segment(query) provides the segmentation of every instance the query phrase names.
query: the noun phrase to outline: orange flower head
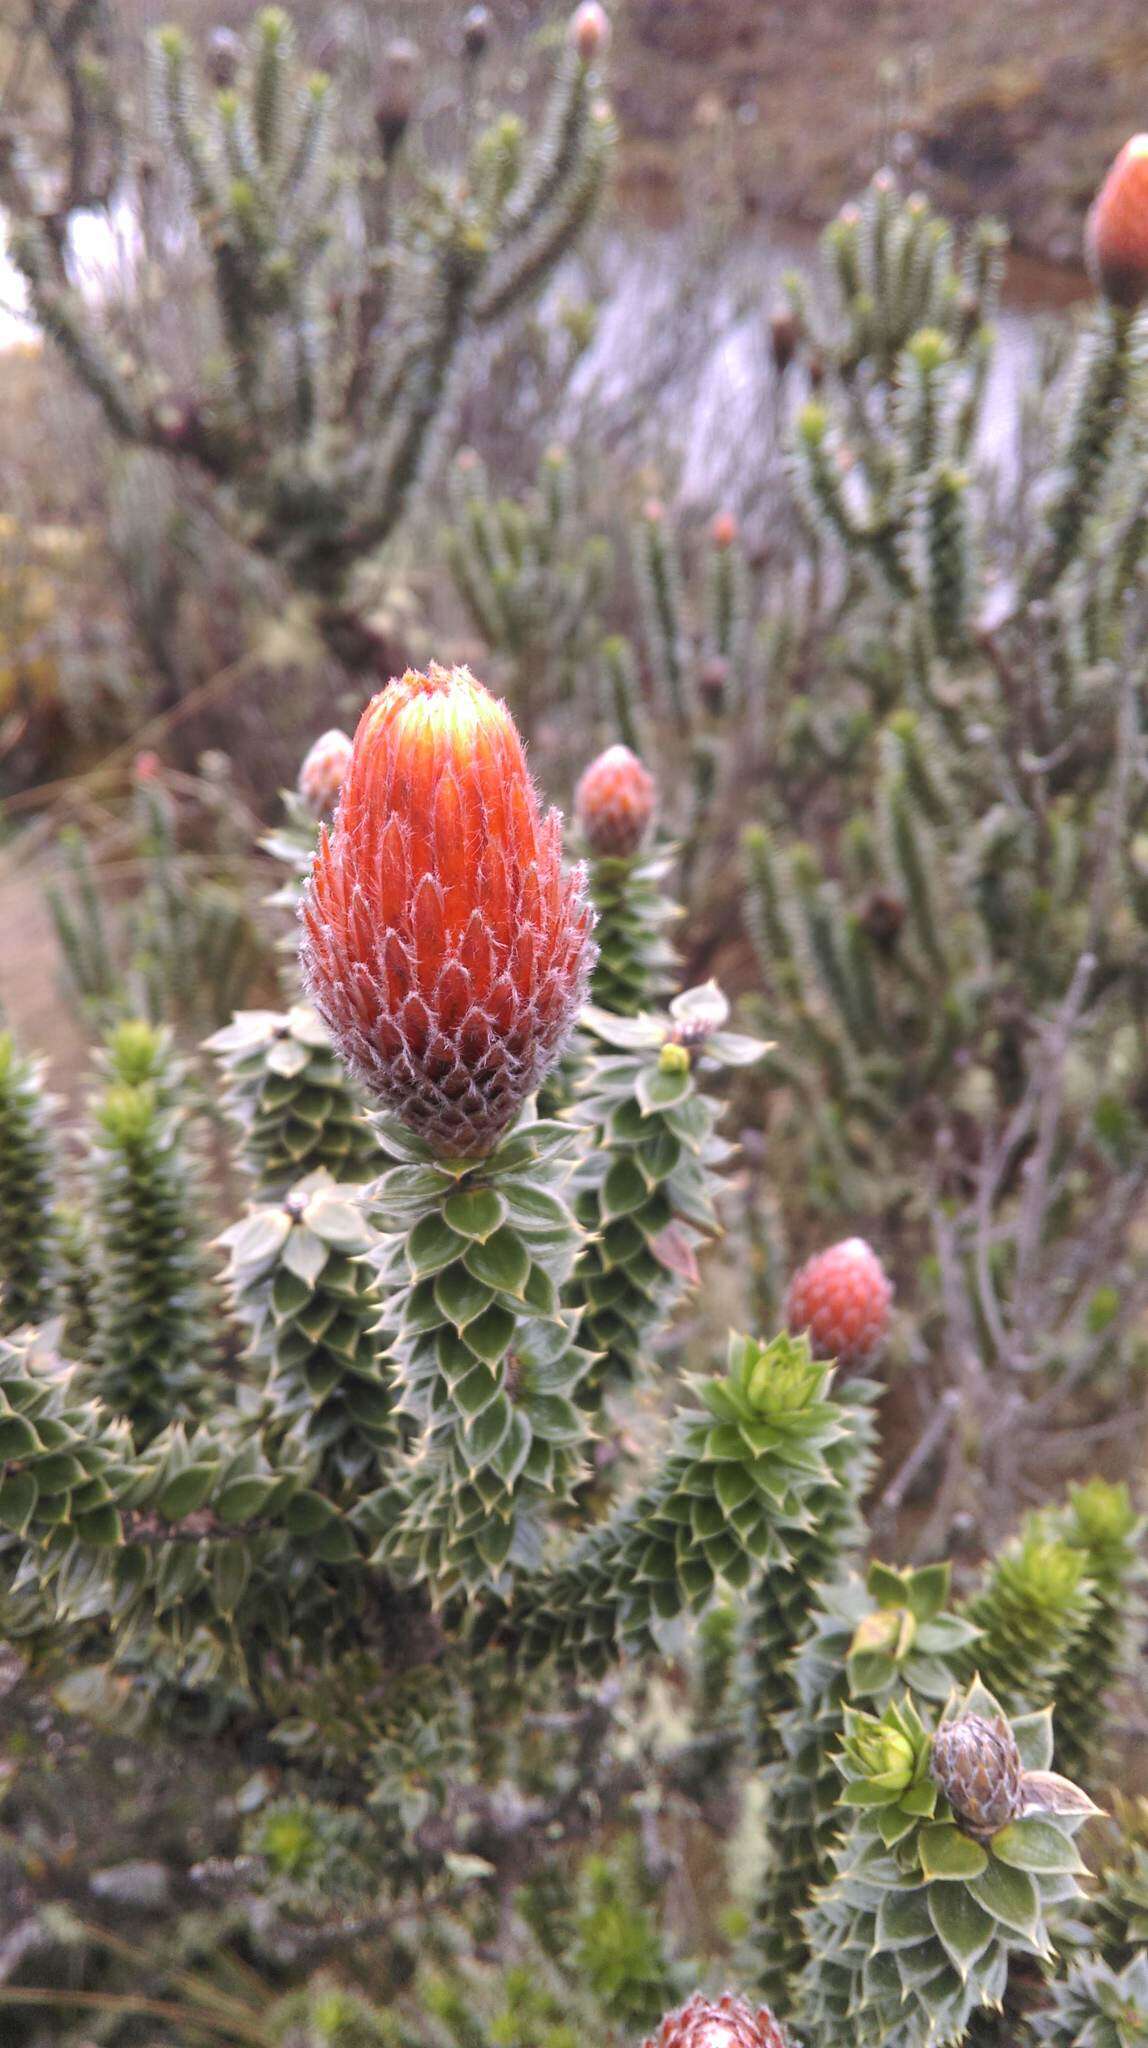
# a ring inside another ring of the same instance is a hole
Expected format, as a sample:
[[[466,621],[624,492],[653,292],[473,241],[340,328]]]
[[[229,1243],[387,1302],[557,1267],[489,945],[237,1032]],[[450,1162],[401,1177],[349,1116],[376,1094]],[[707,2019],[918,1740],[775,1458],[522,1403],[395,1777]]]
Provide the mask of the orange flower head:
[[[1148,134],[1137,134],[1128,141],[1113,162],[1089,214],[1086,230],[1086,251],[1091,272],[1100,290],[1112,304],[1132,312],[1148,294]]]
[[[311,746],[300,767],[297,788],[300,796],[315,818],[320,818],[334,811],[351,758],[352,743],[348,735],[341,730],[333,728],[321,735]]]
[[[585,769],[575,793],[575,811],[579,826],[592,853],[601,858],[630,859],[638,852],[653,817],[656,795],[655,781],[635,754],[626,746],[618,743],[606,749]]]
[[[432,666],[428,675],[410,671],[376,695],[361,716],[334,825],[323,829],[303,905],[301,959],[309,992],[350,1068],[443,1158],[482,1157],[492,1149],[557,1057],[583,1001],[595,953],[583,870],[563,873],[559,812],[542,814],[511,713],[465,670]]]

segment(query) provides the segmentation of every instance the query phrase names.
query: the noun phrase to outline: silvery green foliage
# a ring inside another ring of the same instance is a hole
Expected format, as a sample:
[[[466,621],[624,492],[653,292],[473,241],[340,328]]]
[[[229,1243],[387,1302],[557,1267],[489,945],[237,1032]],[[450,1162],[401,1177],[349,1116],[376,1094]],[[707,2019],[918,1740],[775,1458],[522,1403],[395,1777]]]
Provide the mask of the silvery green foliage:
[[[394,1236],[386,1267],[388,1344],[403,1414],[416,1432],[418,1448],[407,1471],[362,1504],[360,1523],[377,1544],[376,1559],[404,1583],[428,1582],[436,1597],[503,1586],[541,1555],[544,1520],[583,1476],[588,1424],[577,1400],[590,1358],[580,1339],[578,1318],[562,1299],[584,1241],[568,1198],[577,1142],[570,1127],[526,1114],[496,1149],[478,1162],[437,1161],[425,1143],[392,1121],[375,1127],[390,1163],[368,1194],[370,1212]]]
[[[0,1311],[6,1331],[43,1318],[53,1308],[58,1255],[54,1217],[56,1180],[53,1142],[49,1126],[50,1102],[45,1091],[42,1065],[20,1054],[10,1031],[0,1035]]]
[[[226,1277],[235,1315],[249,1326],[253,1353],[271,1366],[263,1392],[267,1440],[279,1457],[299,1462],[330,1499],[351,1505],[386,1472],[400,1433],[395,1415],[396,1389],[378,1353],[377,1333],[384,1312],[373,1256],[379,1240],[348,1188],[341,1188],[320,1168],[295,1185],[278,1204],[254,1208],[219,1241],[230,1254]],[[346,1558],[355,1557],[354,1544],[346,1537],[340,1543]]]
[[[583,1059],[569,1118],[590,1138],[575,1180],[575,1207],[590,1242],[573,1276],[568,1298],[582,1313],[582,1341],[595,1356],[590,1380],[596,1389],[632,1382],[640,1371],[646,1341],[698,1279],[697,1252],[718,1225],[713,1199],[717,1173],[730,1151],[716,1131],[717,1107],[704,1085],[724,1068],[752,1065],[765,1050],[756,1039],[727,1030],[728,1002],[713,983],[676,996],[665,1015],[618,1016],[594,1003],[581,1013],[582,1042],[597,1048],[595,1057]]]
[[[680,913],[665,893],[665,883],[673,863],[672,852],[656,848],[642,851],[629,859],[606,856],[591,857],[589,891],[599,917],[595,933],[599,954],[591,982],[591,998],[597,1007],[626,1018],[661,1006],[674,984],[675,960],[670,928]]]
[[[141,1444],[171,1421],[204,1413],[217,1340],[198,1213],[196,1162],[188,1138],[186,1111],[178,1102],[164,1099],[162,1079],[135,1083],[113,1079],[93,1103],[87,1170],[91,1222],[92,1354],[95,1384],[111,1411],[126,1416]]]
[[[900,1571],[875,1561],[863,1577],[857,1569],[808,1575],[804,1630],[780,1670],[785,1686],[755,1684],[749,1693],[753,1706],[772,1693],[775,1718],[758,1729],[758,1757],[768,1767],[766,1817],[767,1863],[746,1952],[746,1968],[780,2015],[789,2014],[809,1955],[804,1914],[817,1888],[831,1876],[833,1850],[843,1828],[838,1761],[848,1709],[862,1707],[875,1714],[895,1699],[911,1697],[933,1712],[947,1700],[975,1630],[950,1609],[950,1573],[945,1564]],[[757,1614],[768,1605],[770,1584],[779,1574],[770,1574],[756,1587],[750,1616],[755,1679],[766,1661],[756,1627]],[[842,1398],[856,1401],[857,1383],[847,1383]],[[809,1588],[816,1588],[810,1612]]]
[[[368,1120],[364,1104],[337,1057],[325,1026],[308,1006],[299,1003],[286,1012],[241,1011],[206,1043],[206,1049],[217,1057],[226,1079],[225,1107],[239,1131],[242,1161],[261,1196],[281,1195],[319,1169],[342,1181],[363,1181],[380,1168],[383,1154]]]
[[[565,1669],[590,1675],[606,1670],[622,1650],[632,1658],[656,1652],[660,1625],[688,1611],[702,1612],[720,1583],[744,1589],[759,1571],[787,1561],[790,1533],[806,1526],[810,1500],[830,1482],[829,1455],[850,1427],[830,1393],[831,1371],[811,1358],[806,1338],[777,1337],[768,1347],[748,1337],[731,1335],[727,1373],[698,1385],[699,1405],[680,1415],[659,1475],[606,1522],[584,1534],[565,1560],[525,1581],[504,1623],[529,1663],[556,1658]]]
[[[1065,1979],[1054,1986],[1049,2009],[1038,2014],[1033,2025],[1034,2039],[1050,2048],[1140,2048],[1148,2038],[1148,1953],[1141,1952],[1118,1974],[1099,1958],[1086,1956],[1072,1963]]]
[[[986,1839],[976,1838],[940,1792],[931,1769],[935,1728],[908,1696],[875,1715],[848,1708],[840,1762],[841,1800],[850,1817],[833,1855],[833,1872],[812,1902],[805,1925],[810,1955],[799,1989],[798,2017],[815,2042],[829,2044],[847,2027],[858,2044],[910,2048],[960,2043],[975,2013],[1001,2006],[1013,1958],[1028,1956],[1053,1962],[1056,1909],[1079,1895],[1083,1867],[1073,1838],[1094,1807],[1079,1789],[1052,1773],[1052,1721],[1048,1710],[1017,1717],[1010,1723],[1023,1769],[1017,1815]],[[954,1693],[942,1718],[942,1726],[979,1716],[986,1724],[1003,1722],[999,1702],[976,1682],[964,1694]]]

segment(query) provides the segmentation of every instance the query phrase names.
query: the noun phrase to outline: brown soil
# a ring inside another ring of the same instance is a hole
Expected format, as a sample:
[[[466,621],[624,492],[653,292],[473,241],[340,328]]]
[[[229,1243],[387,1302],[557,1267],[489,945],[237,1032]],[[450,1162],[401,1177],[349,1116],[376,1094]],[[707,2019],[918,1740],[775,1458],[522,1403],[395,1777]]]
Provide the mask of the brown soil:
[[[988,210],[1009,223],[1016,245],[1060,263],[1077,260],[1083,216],[1109,159],[1145,118],[1144,81],[1148,73],[1148,19],[1136,0],[894,0],[623,0],[613,67],[615,91],[627,143],[623,177],[640,188],[672,187],[684,151],[705,137],[720,145],[742,203],[778,218],[822,222],[890,152],[945,210],[960,217]]]

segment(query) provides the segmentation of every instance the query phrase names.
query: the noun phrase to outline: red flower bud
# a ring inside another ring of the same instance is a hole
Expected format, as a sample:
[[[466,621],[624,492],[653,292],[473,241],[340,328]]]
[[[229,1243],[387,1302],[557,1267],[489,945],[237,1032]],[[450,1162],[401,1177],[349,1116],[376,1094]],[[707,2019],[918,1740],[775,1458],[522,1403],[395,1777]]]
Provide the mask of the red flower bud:
[[[315,741],[304,758],[298,774],[298,794],[317,819],[334,811],[351,758],[353,742],[341,729],[330,729]]]
[[[787,2035],[767,2007],[753,2008],[744,2000],[727,1992],[715,2001],[697,1993],[679,2010],[663,2019],[658,2033],[646,2041],[645,2048],[788,2048]]]
[[[632,750],[620,743],[607,748],[586,768],[575,793],[575,814],[590,851],[600,857],[630,859],[637,853],[653,816],[656,796],[655,781]]]
[[[865,1364],[879,1348],[888,1331],[893,1288],[877,1256],[863,1239],[852,1237],[813,1256],[797,1272],[790,1283],[785,1306],[785,1326],[795,1335],[807,1330],[815,1357],[835,1360],[848,1370]]]
[[[563,874],[559,813],[542,814],[511,713],[464,669],[432,668],[427,675],[409,671],[375,697],[361,716],[334,826],[322,831],[303,909],[302,965],[311,997],[351,1069],[442,1157],[480,1157],[489,1152],[554,1062],[582,1003],[595,952],[583,870]]]
[[[728,550],[738,538],[739,526],[735,515],[728,511],[722,511],[715,516],[711,525],[711,539],[715,548],[722,551]]]
[[[1088,217],[1085,240],[1089,269],[1100,290],[1112,304],[1132,312],[1148,294],[1148,134],[1137,134],[1126,143],[1111,166]]]

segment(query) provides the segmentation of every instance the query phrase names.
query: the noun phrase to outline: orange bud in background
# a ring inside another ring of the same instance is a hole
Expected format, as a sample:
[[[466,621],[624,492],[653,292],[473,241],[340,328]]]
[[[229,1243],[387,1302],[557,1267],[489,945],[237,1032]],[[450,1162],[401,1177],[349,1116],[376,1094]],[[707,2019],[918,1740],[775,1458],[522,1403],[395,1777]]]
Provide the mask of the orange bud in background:
[[[1099,289],[1112,304],[1132,312],[1148,294],[1148,133],[1132,137],[1114,160],[1088,216],[1085,238],[1088,267]]]
[[[340,729],[330,729],[315,741],[304,758],[299,771],[297,785],[299,795],[315,817],[320,818],[333,812],[351,759],[352,743],[348,735]]]
[[[323,830],[303,906],[302,966],[311,997],[352,1071],[442,1157],[479,1158],[491,1150],[557,1057],[583,1001],[595,952],[583,870],[563,873],[559,812],[542,815],[512,716],[467,670],[432,667],[428,675],[410,671],[376,696],[361,716],[334,826]]]
[[[599,857],[628,859],[637,854],[655,812],[656,782],[633,751],[621,743],[604,750],[585,770],[575,793],[575,816],[588,846]]]
[[[735,515],[728,511],[722,511],[715,516],[711,525],[711,539],[714,547],[720,551],[726,551],[735,543],[739,534],[739,525]]]
[[[608,48],[611,31],[609,18],[599,0],[582,0],[569,22],[569,39],[583,64],[590,65]]]

